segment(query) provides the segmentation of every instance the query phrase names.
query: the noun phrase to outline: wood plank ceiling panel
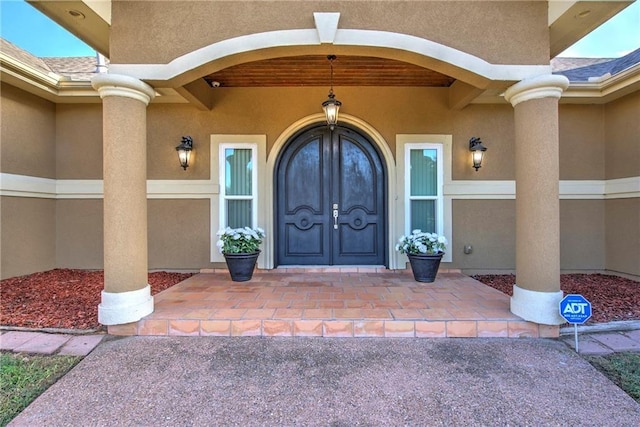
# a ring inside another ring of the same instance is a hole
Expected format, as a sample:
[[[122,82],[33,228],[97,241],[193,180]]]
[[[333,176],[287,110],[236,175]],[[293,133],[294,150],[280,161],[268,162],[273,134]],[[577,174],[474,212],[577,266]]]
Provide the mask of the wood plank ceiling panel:
[[[286,86],[330,86],[330,64],[325,55],[285,57],[246,63],[230,67],[204,77],[208,83],[218,82],[221,87],[263,87]],[[334,73],[333,82],[334,86],[403,86],[448,87],[453,83],[455,79],[440,73],[411,64],[394,60],[372,57],[350,56],[339,56],[333,63]]]

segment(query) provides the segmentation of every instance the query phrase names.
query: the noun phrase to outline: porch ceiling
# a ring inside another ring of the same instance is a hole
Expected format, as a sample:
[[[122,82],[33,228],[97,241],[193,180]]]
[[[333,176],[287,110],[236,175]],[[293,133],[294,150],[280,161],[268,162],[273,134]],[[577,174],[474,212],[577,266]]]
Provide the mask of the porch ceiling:
[[[230,67],[204,77],[208,83],[217,82],[223,87],[263,87],[286,86],[330,86],[330,63],[325,55],[307,55],[305,56],[284,57],[245,63]],[[359,56],[338,56],[333,62],[334,73],[333,80],[334,86],[403,86],[448,87],[456,80],[452,77],[408,63],[389,59]]]

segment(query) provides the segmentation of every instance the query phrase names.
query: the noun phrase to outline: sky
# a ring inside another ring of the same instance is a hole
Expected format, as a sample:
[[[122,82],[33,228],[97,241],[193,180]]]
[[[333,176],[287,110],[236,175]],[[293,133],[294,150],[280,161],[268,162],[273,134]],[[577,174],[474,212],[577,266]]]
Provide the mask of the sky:
[[[37,10],[22,0],[0,0],[0,36],[38,57],[87,56],[95,56],[95,51],[91,48]],[[640,47],[640,0],[637,1],[597,29],[559,55],[566,57],[585,57],[614,58],[622,56]]]

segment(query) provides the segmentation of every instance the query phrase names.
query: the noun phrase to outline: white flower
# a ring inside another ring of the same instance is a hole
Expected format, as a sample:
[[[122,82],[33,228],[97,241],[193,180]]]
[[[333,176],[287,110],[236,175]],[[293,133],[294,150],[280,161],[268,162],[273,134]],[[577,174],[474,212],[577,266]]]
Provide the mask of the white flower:
[[[401,253],[414,254],[435,254],[442,253],[446,250],[447,240],[444,236],[441,236],[436,233],[423,232],[418,229],[414,229],[408,237],[404,235],[400,237],[395,247],[395,249]]]

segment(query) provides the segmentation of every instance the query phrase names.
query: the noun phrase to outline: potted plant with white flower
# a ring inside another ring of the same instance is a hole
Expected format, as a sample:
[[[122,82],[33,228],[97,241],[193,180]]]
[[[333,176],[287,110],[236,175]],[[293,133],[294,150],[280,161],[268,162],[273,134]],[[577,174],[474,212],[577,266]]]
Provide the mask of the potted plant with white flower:
[[[224,255],[232,280],[235,281],[247,281],[251,279],[257,259],[261,251],[259,247],[262,242],[265,235],[264,230],[258,227],[254,228],[247,227],[234,229],[227,227],[217,232],[219,238],[217,245],[220,251]]]
[[[401,236],[395,247],[396,250],[403,254],[407,254],[410,262],[415,280],[419,282],[425,282],[429,283],[434,281],[442,258],[445,252],[448,241],[444,236],[433,233],[423,232],[420,230],[413,230],[411,234],[407,236]]]

